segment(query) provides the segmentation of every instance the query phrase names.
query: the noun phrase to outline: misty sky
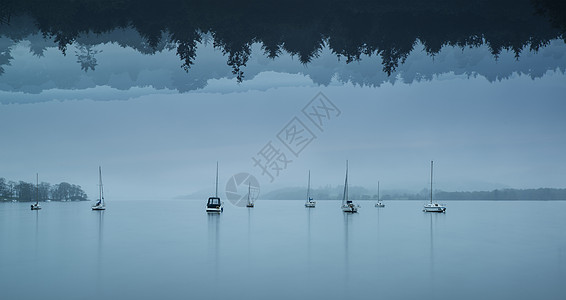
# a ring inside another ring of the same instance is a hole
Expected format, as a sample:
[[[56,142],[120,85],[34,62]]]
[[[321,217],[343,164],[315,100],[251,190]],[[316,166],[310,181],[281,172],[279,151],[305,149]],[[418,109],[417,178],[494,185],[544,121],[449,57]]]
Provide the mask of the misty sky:
[[[220,191],[230,176],[240,172],[248,172],[259,178],[263,192],[286,186],[304,186],[310,168],[314,187],[343,184],[346,158],[350,161],[350,183],[375,189],[379,179],[382,189],[418,191],[428,186],[430,160],[435,160],[435,188],[448,191],[511,188],[565,187],[566,162],[563,158],[566,151],[565,112],[566,77],[561,70],[552,71],[553,63],[564,56],[563,44],[547,48],[547,55],[527,56],[516,66],[511,53],[495,64],[487,49],[469,49],[472,53],[457,58],[447,49],[433,59],[418,51],[410,56],[404,68],[406,76],[418,78],[417,69],[429,80],[392,80],[381,74],[379,63],[371,65],[372,59],[344,67],[322,55],[319,62],[305,67],[288,56],[274,61],[254,56],[242,84],[236,84],[221,53],[209,49],[207,54],[199,54],[193,76],[205,79],[204,86],[187,93],[174,91],[175,77],[170,72],[182,72],[173,53],[145,57],[143,67],[134,67],[142,58],[131,56],[132,62],[110,59],[111,51],[128,51],[118,47],[101,47],[97,72],[82,72],[71,55],[64,57],[53,48],[48,48],[43,59],[33,57],[24,44],[11,47],[14,59],[0,78],[0,104],[0,114],[2,141],[0,156],[0,175],[10,180],[34,181],[37,171],[41,180],[54,184],[65,181],[81,185],[92,199],[96,195],[98,178],[97,167],[102,165],[107,200],[172,198],[197,192],[214,193],[215,162],[220,161]],[[340,115],[326,122],[322,131],[305,122],[317,137],[297,156],[287,155],[292,160],[272,183],[251,160],[270,141],[277,142],[277,135],[295,116],[305,120],[301,110],[320,91],[342,111]],[[375,72],[374,85],[362,86],[340,79],[340,73],[368,79],[363,72]],[[519,71],[549,62],[536,76]],[[470,65],[474,66],[481,75],[467,75]],[[325,79],[316,74],[336,74]],[[127,72],[116,73],[119,64]],[[159,63],[172,65],[163,69]]]

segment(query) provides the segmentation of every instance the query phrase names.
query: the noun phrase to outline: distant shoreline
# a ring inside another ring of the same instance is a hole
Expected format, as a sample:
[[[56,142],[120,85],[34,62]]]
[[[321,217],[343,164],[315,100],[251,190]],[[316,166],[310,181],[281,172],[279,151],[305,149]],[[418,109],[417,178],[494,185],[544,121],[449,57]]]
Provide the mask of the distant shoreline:
[[[1,200],[0,198],[0,203],[20,203],[18,202],[25,203],[33,203],[37,201],[33,200],[26,200],[10,199],[6,199],[2,198]],[[53,200],[47,199],[49,200],[40,200],[37,202],[78,202],[93,201],[89,199],[77,200]]]
[[[435,199],[434,201],[438,200],[439,201],[495,201],[502,202],[525,201],[566,201],[566,199],[512,199],[508,200],[496,199]],[[389,201],[402,202],[406,201],[411,202],[426,202],[431,200],[429,199],[380,199],[384,202]],[[305,201],[305,199],[269,199],[260,197],[256,201]],[[193,199],[187,199],[176,198],[167,200],[174,201],[205,201],[205,198],[199,199],[191,198]],[[350,198],[350,200],[356,201],[367,202],[378,201],[375,199],[358,199]],[[341,201],[338,199],[316,199],[316,201],[322,201],[320,202],[329,201]],[[139,201],[137,200],[121,200],[124,201]],[[141,201],[148,201],[146,200],[138,200]],[[162,201],[161,199],[157,201]]]
[[[433,194],[434,201],[463,201],[463,200],[476,201],[562,201],[566,200],[566,188],[538,188],[536,189],[497,189],[490,191],[468,191],[448,192],[439,190],[435,190]],[[306,196],[306,187],[288,187],[275,190],[259,195],[259,200],[304,200]],[[424,189],[418,193],[398,192],[385,192],[380,195],[380,200],[387,201],[430,201],[430,190]],[[311,196],[316,200],[338,200],[342,199],[342,187],[330,187],[326,187],[311,190]],[[353,200],[362,201],[366,201],[377,200],[378,196],[368,189],[361,187],[351,186],[350,191],[349,198]],[[205,199],[208,195],[192,194],[188,195],[175,197],[178,200]]]

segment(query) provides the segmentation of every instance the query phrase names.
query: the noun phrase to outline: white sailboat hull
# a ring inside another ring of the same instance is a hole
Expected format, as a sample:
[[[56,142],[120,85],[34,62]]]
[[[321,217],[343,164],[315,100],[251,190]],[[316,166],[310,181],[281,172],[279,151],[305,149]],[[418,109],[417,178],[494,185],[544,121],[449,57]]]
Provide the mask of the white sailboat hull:
[[[343,205],[342,208],[343,212],[353,213],[357,213],[358,209],[359,208],[355,205],[353,204],[349,204],[347,205]]]
[[[428,212],[444,212],[446,211],[446,207],[443,205],[437,203],[434,203],[430,204],[426,204],[424,207],[423,211]]]
[[[375,204],[375,207],[385,207],[385,204],[384,204],[380,202],[379,202]]]
[[[40,210],[41,208],[42,207],[38,204],[32,204],[31,206],[31,210]]]
[[[105,206],[101,205],[95,205],[91,207],[93,211],[94,210],[105,210]]]
[[[316,206],[316,201],[308,201],[305,203],[305,207],[310,207],[312,208]]]
[[[222,206],[217,208],[212,208],[208,207],[206,208],[206,212],[211,213],[219,213],[223,212],[223,208]]]

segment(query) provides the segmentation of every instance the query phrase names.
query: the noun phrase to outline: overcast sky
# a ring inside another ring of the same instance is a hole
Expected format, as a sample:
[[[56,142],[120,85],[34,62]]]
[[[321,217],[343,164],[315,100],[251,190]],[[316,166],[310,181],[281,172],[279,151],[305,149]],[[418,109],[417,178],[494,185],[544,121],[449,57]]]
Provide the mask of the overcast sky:
[[[34,181],[37,171],[41,180],[54,184],[65,181],[81,185],[92,199],[97,194],[98,166],[102,166],[106,195],[108,200],[165,199],[206,191],[214,192],[215,163],[219,160],[221,192],[230,176],[240,172],[250,172],[260,180],[262,190],[267,191],[286,186],[304,186],[310,168],[313,187],[343,184],[346,158],[350,163],[350,183],[375,189],[378,179],[385,193],[388,189],[417,191],[428,186],[431,160],[435,160],[435,188],[448,191],[511,188],[565,187],[566,169],[566,124],[565,111],[566,77],[562,71],[547,71],[534,79],[528,74],[510,73],[502,80],[479,76],[459,75],[440,71],[429,80],[409,83],[396,82],[364,87],[334,80],[328,85],[321,85],[305,72],[287,72],[273,68],[254,71],[242,85],[220,75],[207,77],[207,87],[185,93],[127,83],[118,90],[110,84],[90,85],[78,89],[58,88],[56,83],[42,83],[43,92],[34,94],[6,92],[6,80],[3,93],[20,103],[35,102],[31,104],[0,104],[0,127],[2,131],[2,146],[0,152],[0,176],[12,180]],[[296,155],[292,155],[276,136],[295,116],[317,136]],[[270,141],[292,161],[271,181],[252,160]],[[322,129],[315,126],[301,111],[321,91],[341,112],[324,121]],[[16,80],[14,67],[26,61],[14,60],[0,79]],[[159,76],[149,73],[148,81]],[[225,57],[220,56],[220,64],[225,64]]]

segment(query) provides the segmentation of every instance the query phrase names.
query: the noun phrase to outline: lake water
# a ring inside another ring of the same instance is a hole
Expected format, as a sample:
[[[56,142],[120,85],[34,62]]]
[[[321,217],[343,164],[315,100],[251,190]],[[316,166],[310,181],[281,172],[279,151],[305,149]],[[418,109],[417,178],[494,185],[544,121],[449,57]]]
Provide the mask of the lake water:
[[[319,201],[315,209],[306,209],[301,201],[260,201],[253,210],[226,205],[223,215],[205,214],[203,201],[111,201],[104,212],[91,211],[88,203],[43,203],[42,211],[30,211],[28,203],[7,203],[0,205],[0,282],[2,299],[324,299],[562,299],[566,296],[566,217],[566,202],[513,202],[469,201],[449,202],[446,214],[423,213],[421,201],[389,201],[384,208],[375,208],[373,202],[360,202],[361,208],[357,215],[342,214],[337,201]]]

